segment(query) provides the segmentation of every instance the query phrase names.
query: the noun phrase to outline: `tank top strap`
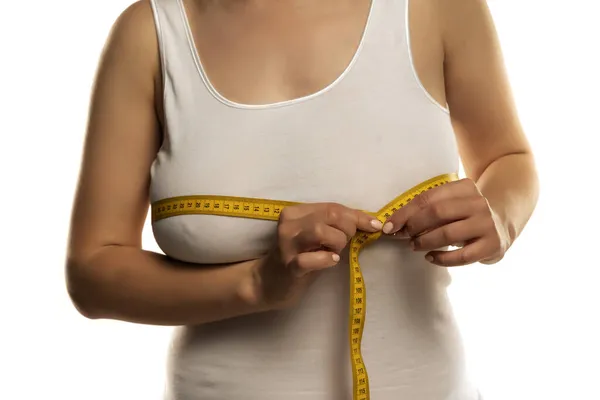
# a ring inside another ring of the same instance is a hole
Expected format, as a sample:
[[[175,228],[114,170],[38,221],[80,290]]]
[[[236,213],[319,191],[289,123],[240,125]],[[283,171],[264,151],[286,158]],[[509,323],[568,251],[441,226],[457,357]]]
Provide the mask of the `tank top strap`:
[[[400,33],[404,33],[406,8],[409,0],[372,0],[372,14],[370,18],[371,30],[374,38],[382,35],[390,36],[394,36]]]
[[[372,7],[364,35],[361,62],[369,64],[368,68],[374,71],[380,71],[383,66],[400,63],[405,65],[409,59],[409,55],[406,50],[408,41],[407,34],[407,20],[406,15],[408,0],[372,0]]]
[[[197,84],[198,67],[195,55],[195,47],[188,20],[182,0],[151,0],[157,34],[162,71],[165,98],[172,97],[185,102],[191,97],[197,97],[202,93],[201,86]],[[169,102],[164,102],[166,108]]]
[[[410,0],[373,0],[372,8],[358,59],[347,79],[346,85],[342,85],[338,90],[340,96],[347,96],[357,90],[376,93],[384,93],[397,101],[413,96],[424,97],[431,103],[447,114],[447,108],[437,103],[426,90],[421,82],[414,65],[410,39],[409,10]],[[402,92],[398,92],[395,88],[402,88]]]

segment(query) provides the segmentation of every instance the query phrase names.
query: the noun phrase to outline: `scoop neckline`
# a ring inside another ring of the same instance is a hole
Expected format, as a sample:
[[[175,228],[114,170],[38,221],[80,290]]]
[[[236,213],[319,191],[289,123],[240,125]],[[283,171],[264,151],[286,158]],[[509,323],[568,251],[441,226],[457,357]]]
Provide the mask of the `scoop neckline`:
[[[359,57],[365,44],[371,21],[376,0],[370,0],[369,9],[359,43],[350,61],[340,75],[326,86],[313,93],[295,98],[272,103],[258,104],[253,104],[239,103],[231,100],[222,95],[213,85],[208,76],[202,64],[198,50],[192,32],[190,23],[183,0],[178,0],[180,10],[184,25],[184,29],[197,71],[209,92],[215,99],[228,106],[243,109],[268,109],[288,106],[312,100],[321,96],[335,88],[349,74]]]

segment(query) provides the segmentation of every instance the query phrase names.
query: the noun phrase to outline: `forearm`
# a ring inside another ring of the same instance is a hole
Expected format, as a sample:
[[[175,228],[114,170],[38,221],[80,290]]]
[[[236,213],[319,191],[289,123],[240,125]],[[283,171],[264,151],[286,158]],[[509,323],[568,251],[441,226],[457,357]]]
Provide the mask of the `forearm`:
[[[511,245],[521,233],[532,214],[538,200],[539,184],[533,156],[529,153],[520,153],[505,156],[496,160],[487,167],[476,182],[483,195],[487,198],[491,208],[498,219]]]
[[[81,313],[91,318],[106,318],[153,325],[194,325],[262,311],[265,309],[256,300],[255,287],[253,273],[260,260],[224,265],[193,265],[174,261],[162,255],[130,247],[118,246],[107,246],[83,263],[71,262],[67,265],[67,276],[69,291],[74,303]]]

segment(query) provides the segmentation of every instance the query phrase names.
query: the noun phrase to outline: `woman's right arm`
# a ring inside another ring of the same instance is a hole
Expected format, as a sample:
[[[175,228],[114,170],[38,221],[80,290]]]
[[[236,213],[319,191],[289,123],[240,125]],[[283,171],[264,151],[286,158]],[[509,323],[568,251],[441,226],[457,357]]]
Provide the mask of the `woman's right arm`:
[[[278,243],[272,252],[262,259],[227,265],[190,265],[141,249],[141,236],[149,205],[148,191],[151,165],[160,145],[160,131],[156,108],[156,93],[162,93],[158,50],[152,12],[147,0],[143,0],[129,7],[115,23],[101,58],[93,91],[83,157],[72,217],[66,267],[67,287],[73,303],[82,314],[90,318],[107,318],[154,325],[193,325],[292,305],[301,297],[305,289],[316,276],[314,272],[337,264],[338,256],[356,230],[375,231],[382,228],[372,216],[335,204],[308,204],[285,208],[278,223]]]
[[[152,12],[147,0],[143,0],[129,7],[117,20],[110,34],[100,61],[93,91],[81,170],[73,210],[66,265],[67,287],[73,303],[82,314],[90,318],[107,318],[154,325],[194,325],[292,305],[299,300],[318,270],[336,265],[340,253],[356,230],[377,231],[382,225],[365,213],[336,204],[305,204],[284,209],[278,223],[278,243],[271,253],[262,259],[227,265],[192,265],[175,261],[160,254],[142,250],[142,230],[148,211],[149,202],[148,195],[150,169],[160,145],[160,131],[156,108],[156,93],[162,93],[158,50]]]
[[[147,1],[141,1],[128,8],[115,23],[102,53],[92,94],[87,131],[79,180],[73,209],[66,267],[67,287],[72,300],[79,311],[88,318],[110,318],[150,324],[171,325],[194,324],[259,311],[261,307],[253,300],[253,271],[262,260],[251,261],[233,265],[190,267],[159,254],[141,250],[141,234],[149,206],[148,192],[150,168],[160,144],[160,133],[155,104],[155,92],[160,91],[158,47],[151,9]]]

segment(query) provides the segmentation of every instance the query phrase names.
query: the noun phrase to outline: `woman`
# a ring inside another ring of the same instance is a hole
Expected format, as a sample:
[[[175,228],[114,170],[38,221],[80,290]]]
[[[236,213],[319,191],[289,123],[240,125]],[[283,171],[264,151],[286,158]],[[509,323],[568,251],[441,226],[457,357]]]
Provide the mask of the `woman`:
[[[370,399],[473,400],[480,396],[465,370],[460,338],[446,294],[449,277],[447,267],[499,261],[525,226],[537,202],[537,180],[533,157],[514,108],[492,19],[483,0],[291,0],[283,2],[251,0],[143,0],[129,7],[115,23],[102,56],[94,88],[80,181],[75,201],[67,266],[68,288],[74,303],[84,316],[180,327],[173,344],[167,398],[214,400],[344,400],[353,398],[353,380],[348,351],[348,240],[358,231],[383,232],[383,237],[367,247],[359,257],[370,299],[362,343],[370,381]],[[242,196],[300,202],[285,209],[278,222],[204,215],[182,215],[153,222],[154,235],[166,256],[141,250],[141,233],[150,202],[188,195]],[[382,224],[364,210],[375,211],[402,192],[434,176],[458,171],[460,155],[467,177],[424,192]]]

